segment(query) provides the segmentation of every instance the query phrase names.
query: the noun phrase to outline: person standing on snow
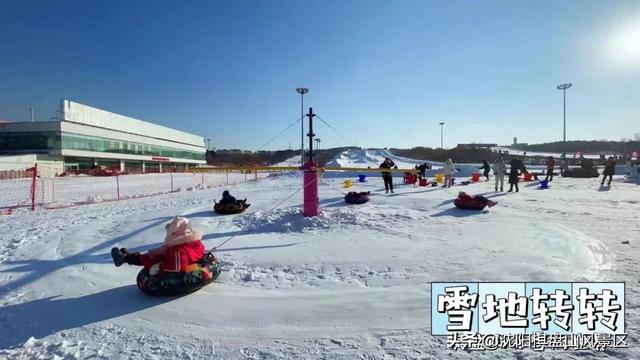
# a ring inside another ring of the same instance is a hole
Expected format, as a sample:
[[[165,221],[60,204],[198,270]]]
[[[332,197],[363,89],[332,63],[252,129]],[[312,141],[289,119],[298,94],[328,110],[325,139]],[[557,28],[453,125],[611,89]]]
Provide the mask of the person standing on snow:
[[[495,180],[495,190],[497,193],[498,189],[498,183],[500,186],[500,191],[503,192],[504,178],[505,172],[506,174],[506,166],[502,157],[500,157],[500,158],[496,160],[494,166],[493,164],[493,169]]]
[[[515,158],[510,161],[510,169],[509,178],[510,190],[507,191],[512,193],[514,185],[515,185],[516,192],[519,192],[518,181],[519,183],[519,176],[522,172],[524,165],[520,159]]]
[[[554,156],[549,156],[546,161],[547,170],[545,180],[552,181],[553,179],[553,173],[555,165],[555,161],[553,157]]]
[[[484,170],[483,176],[484,175],[486,178],[488,182],[490,180],[489,175],[491,168],[491,167],[487,160],[482,160],[482,167],[478,170]]]
[[[445,181],[443,187],[451,187],[453,175],[456,170],[455,169],[453,162],[451,158],[450,158],[448,159],[447,159],[444,165],[443,169],[445,176]]]
[[[385,193],[389,192],[393,193],[393,184],[392,175],[391,171],[386,171],[382,170],[382,177],[384,182],[385,188]],[[395,168],[397,169],[397,167],[393,161],[389,158],[385,158],[384,162],[379,165],[380,170],[381,169],[390,169]]]
[[[607,161],[605,165],[605,168],[603,172],[603,178],[600,186],[604,186],[605,179],[606,179],[608,175],[609,179],[609,180],[607,185],[610,186],[612,181],[612,177],[615,173],[615,170],[616,162],[612,156],[610,156]]]

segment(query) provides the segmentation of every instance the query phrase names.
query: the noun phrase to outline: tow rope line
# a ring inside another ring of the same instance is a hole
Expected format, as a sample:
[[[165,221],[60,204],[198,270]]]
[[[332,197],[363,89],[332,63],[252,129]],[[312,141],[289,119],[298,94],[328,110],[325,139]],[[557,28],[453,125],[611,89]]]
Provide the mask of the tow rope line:
[[[275,210],[281,205],[288,200],[303,190],[308,186],[314,182],[310,180],[307,184],[290,195],[270,209],[270,210],[266,211],[267,214]],[[227,243],[236,237],[238,235],[233,235],[227,239],[211,249],[209,252],[213,252],[217,251],[220,247]]]

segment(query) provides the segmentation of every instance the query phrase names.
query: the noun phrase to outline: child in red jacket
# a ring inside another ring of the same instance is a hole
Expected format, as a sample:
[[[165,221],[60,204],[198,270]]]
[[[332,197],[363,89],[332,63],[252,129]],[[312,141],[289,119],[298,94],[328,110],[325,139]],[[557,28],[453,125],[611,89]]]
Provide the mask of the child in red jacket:
[[[201,240],[201,234],[193,230],[188,219],[183,217],[177,217],[170,223],[165,225],[166,235],[163,246],[159,248],[153,249],[144,254],[137,253],[130,253],[124,248],[113,248],[111,253],[115,266],[119,267],[124,263],[132,265],[144,266],[152,276],[161,271],[168,272],[186,272],[188,265],[197,262],[204,256],[205,250],[204,245]]]

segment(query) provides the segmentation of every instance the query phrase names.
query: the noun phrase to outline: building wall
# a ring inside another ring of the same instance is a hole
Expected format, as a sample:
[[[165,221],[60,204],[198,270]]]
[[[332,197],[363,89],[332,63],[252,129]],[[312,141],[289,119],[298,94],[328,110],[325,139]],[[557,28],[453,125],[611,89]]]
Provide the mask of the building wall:
[[[204,138],[191,134],[127,117],[66,100],[62,100],[63,121],[37,122],[27,122],[0,124],[0,153],[11,154],[45,154],[59,158],[68,158],[69,162],[99,164],[113,162],[109,159],[117,159],[123,169],[129,164],[133,167],[161,167],[161,162],[169,166],[183,167],[187,164],[206,164]]]
[[[23,170],[32,167],[37,163],[39,167],[39,173],[43,176],[49,177],[61,174],[64,170],[62,158],[52,157],[44,155],[28,154],[24,155],[0,156],[0,171],[11,170]]]
[[[67,100],[62,100],[61,108],[63,120],[107,129],[111,129],[127,133],[138,134],[143,134],[146,136],[194,146],[202,148],[203,154],[205,149],[205,142],[203,137],[151,123],[99,109]]]

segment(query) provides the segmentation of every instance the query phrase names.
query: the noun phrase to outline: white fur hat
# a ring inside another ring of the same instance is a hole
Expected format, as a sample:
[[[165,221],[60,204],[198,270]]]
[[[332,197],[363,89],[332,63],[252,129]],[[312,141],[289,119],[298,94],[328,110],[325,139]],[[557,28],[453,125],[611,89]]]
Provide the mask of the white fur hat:
[[[171,223],[165,225],[166,233],[165,242],[166,246],[174,246],[184,244],[193,241],[202,239],[200,234],[192,229],[189,219],[184,217],[176,216]]]

